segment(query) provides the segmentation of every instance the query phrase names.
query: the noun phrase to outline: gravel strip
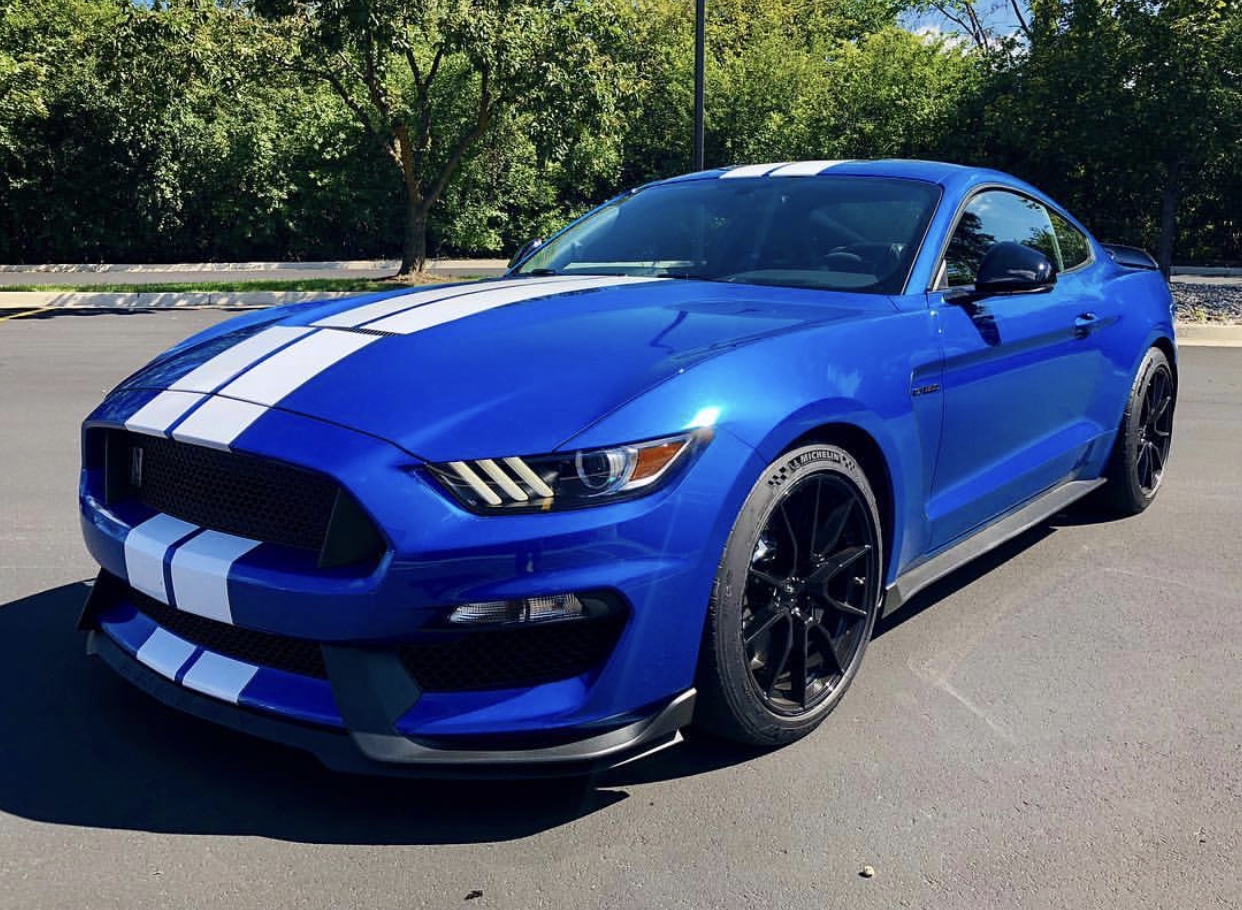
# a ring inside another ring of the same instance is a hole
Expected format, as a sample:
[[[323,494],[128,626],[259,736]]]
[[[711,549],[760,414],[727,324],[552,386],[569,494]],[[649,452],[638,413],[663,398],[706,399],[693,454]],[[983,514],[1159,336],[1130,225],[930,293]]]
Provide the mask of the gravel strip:
[[[1183,282],[1175,280],[1170,283],[1176,306],[1176,317],[1179,322],[1197,323],[1242,324],[1242,284],[1207,284]]]

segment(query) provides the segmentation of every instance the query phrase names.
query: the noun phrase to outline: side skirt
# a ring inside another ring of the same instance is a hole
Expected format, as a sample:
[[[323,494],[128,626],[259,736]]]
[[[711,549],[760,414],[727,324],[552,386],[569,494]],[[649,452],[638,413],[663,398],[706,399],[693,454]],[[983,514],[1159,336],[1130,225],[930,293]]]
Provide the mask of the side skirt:
[[[1104,479],[1071,481],[1045,492],[1021,507],[969,536],[936,555],[902,573],[886,591],[882,615],[887,616],[898,610],[916,593],[973,560],[1057,513],[1105,483]]]

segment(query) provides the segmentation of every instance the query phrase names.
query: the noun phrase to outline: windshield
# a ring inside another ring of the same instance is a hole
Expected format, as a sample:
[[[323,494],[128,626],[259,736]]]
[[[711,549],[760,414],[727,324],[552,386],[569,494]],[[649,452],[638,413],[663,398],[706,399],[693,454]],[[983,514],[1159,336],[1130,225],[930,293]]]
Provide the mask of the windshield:
[[[902,179],[824,176],[702,179],[653,186],[612,202],[575,224],[542,247],[517,270],[519,275],[586,274],[653,276],[891,294],[900,293],[940,194],[934,185]]]

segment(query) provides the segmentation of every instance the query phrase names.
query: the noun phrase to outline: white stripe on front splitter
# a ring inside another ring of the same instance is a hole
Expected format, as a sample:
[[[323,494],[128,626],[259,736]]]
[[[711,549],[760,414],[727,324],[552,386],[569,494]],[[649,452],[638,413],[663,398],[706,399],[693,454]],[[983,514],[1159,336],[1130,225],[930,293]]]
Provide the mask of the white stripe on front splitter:
[[[515,279],[457,286],[404,294],[363,305],[316,321],[314,325],[320,327],[350,328],[410,309],[440,301],[473,294],[488,293],[498,289],[522,285],[533,286],[564,281],[564,276]]]
[[[783,163],[767,163],[765,164],[759,164],[740,166],[727,171],[721,175],[721,179],[732,178],[741,178],[765,176],[770,172],[779,167],[784,166]]]
[[[136,656],[139,661],[166,678],[175,680],[176,675],[197,650],[196,646],[161,628],[157,627],[148,639],[138,650]]]
[[[228,398],[213,397],[181,424],[172,434],[174,440],[226,450],[237,437],[269,409],[265,406]]]
[[[273,326],[249,337],[209,359],[170,385],[169,390],[200,392],[212,392],[264,357],[281,347],[313,331],[309,326]]]
[[[194,663],[183,677],[182,682],[186,687],[236,704],[241,693],[258,672],[258,667],[210,652],[204,652]]]
[[[166,604],[170,603],[164,580],[164,555],[176,542],[197,530],[196,526],[164,514],[158,514],[130,530],[124,541],[124,556],[128,583],[132,587]]]
[[[142,407],[125,422],[126,429],[136,432],[152,435],[163,435],[167,429],[193,407],[207,397],[202,394],[176,391],[164,391],[157,395]]]
[[[765,176],[776,177],[809,176],[815,176],[828,169],[847,162],[847,160],[827,160],[823,161],[808,161],[798,162],[781,166],[770,172]]]
[[[171,561],[172,587],[178,609],[229,624],[233,621],[228,591],[228,576],[235,561],[258,546],[260,542],[209,530],[198,535],[177,549]]]
[[[366,329],[396,334],[411,334],[504,306],[529,300],[580,291],[606,288],[621,285],[656,281],[660,279],[631,276],[593,276],[559,282],[549,286],[514,286],[492,292],[464,296],[447,301],[441,305],[421,307],[397,314],[365,325]]]

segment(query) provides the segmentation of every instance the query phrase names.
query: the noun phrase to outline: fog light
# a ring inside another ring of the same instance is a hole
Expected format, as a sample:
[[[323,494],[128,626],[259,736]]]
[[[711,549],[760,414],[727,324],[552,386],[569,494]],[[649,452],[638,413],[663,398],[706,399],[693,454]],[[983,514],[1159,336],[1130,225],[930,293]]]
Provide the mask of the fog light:
[[[585,615],[583,604],[574,594],[557,595],[464,604],[453,609],[448,618],[451,624],[496,624],[526,622],[537,622],[551,620],[577,618]]]

